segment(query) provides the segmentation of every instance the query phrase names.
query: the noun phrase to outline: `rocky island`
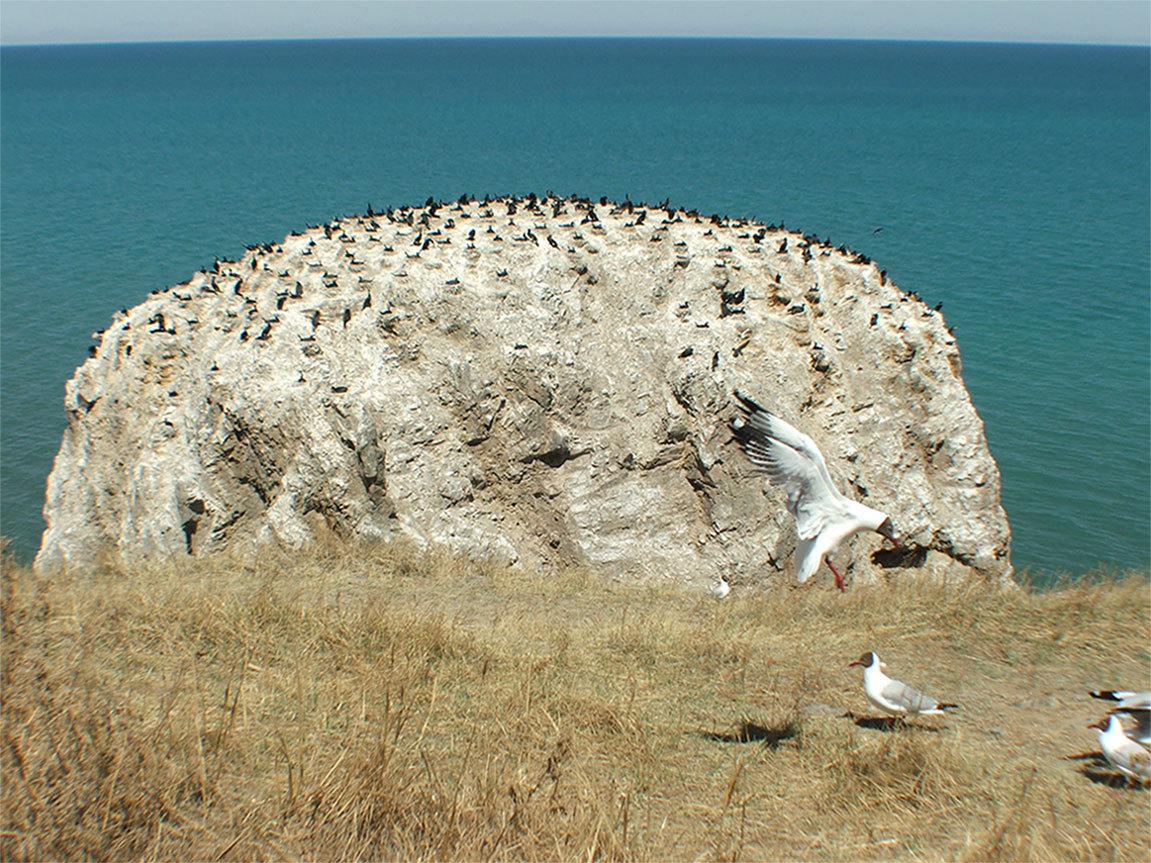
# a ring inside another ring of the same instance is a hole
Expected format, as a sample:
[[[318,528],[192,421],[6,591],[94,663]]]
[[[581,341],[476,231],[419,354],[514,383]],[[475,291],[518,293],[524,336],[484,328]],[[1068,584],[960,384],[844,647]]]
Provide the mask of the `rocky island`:
[[[398,537],[540,571],[580,564],[634,579],[791,579],[795,533],[782,490],[766,487],[730,438],[736,388],[768,406],[816,439],[841,491],[890,513],[904,541],[899,550],[884,550],[878,535],[857,536],[836,559],[857,580],[919,575],[1010,580],[1010,530],[1000,500],[1000,477],[961,376],[960,353],[940,314],[900,289],[866,256],[781,226],[710,216],[672,206],[529,195],[408,207],[338,219],[223,261],[115,316],[66,388],[67,428],[48,483],[38,567],[87,566],[108,550],[128,562],[276,542],[298,548],[323,529],[367,541]]]

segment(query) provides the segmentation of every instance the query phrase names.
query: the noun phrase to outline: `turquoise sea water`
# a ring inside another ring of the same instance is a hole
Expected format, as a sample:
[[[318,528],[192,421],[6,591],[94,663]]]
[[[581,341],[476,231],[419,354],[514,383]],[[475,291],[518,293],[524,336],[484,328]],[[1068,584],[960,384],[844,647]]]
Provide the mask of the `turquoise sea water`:
[[[435,198],[536,191],[654,201],[779,223],[830,238],[875,258],[901,287],[937,304],[959,339],[967,383],[1000,466],[1016,567],[1079,573],[1097,565],[1151,566],[1151,139],[1149,51],[1144,48],[924,43],[616,39],[612,40],[434,40],[230,43],[2,48],[0,52],[0,527],[26,561],[38,546],[44,485],[63,427],[62,385],[86,356],[90,333],[107,325],[112,313],[220,258],[334,216]]]

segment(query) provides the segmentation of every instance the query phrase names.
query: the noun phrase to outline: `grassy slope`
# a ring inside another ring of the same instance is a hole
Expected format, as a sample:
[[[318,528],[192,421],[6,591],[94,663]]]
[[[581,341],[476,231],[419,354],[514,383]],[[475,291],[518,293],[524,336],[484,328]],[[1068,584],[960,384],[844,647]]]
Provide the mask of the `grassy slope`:
[[[1085,724],[1102,714],[1087,688],[1148,685],[1151,596],[1145,574],[1039,592],[905,584],[857,587],[844,595],[818,588],[739,589],[723,603],[681,589],[626,586],[581,573],[545,579],[382,547],[343,550],[331,544],[295,558],[273,553],[253,563],[220,558],[164,568],[65,575],[47,581],[6,563],[3,581],[2,857],[7,858],[274,859],[678,859],[1144,860],[1151,857],[1151,793],[1107,783],[1108,773],[1091,756],[1099,747]],[[894,675],[963,706],[958,714],[890,732],[841,715],[869,713],[858,672],[845,664],[868,648],[880,652]]]

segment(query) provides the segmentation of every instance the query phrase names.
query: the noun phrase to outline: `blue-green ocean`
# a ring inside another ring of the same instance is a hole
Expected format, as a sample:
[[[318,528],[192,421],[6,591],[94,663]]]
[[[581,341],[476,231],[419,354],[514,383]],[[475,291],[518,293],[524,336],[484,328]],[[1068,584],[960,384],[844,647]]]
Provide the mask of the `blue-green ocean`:
[[[965,379],[1000,467],[1016,568],[1077,575],[1097,566],[1151,567],[1151,128],[1148,48],[942,43],[744,40],[518,39],[514,40],[378,40],[23,47],[0,48],[0,488],[0,529],[23,561],[38,547],[44,485],[64,426],[63,386],[113,313],[221,258],[335,216],[434,198],[536,191],[653,201],[778,223],[833,239],[871,257],[903,288],[942,308],[960,343]]]

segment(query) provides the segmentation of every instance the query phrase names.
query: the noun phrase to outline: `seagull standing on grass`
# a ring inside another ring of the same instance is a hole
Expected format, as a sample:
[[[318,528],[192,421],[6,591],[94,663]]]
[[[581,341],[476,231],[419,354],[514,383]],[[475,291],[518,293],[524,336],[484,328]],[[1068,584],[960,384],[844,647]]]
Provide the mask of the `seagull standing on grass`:
[[[1113,714],[1104,719],[1087,726],[1098,731],[1098,738],[1103,755],[1114,768],[1127,777],[1142,783],[1151,782],[1151,753],[1126,735],[1118,718]]]
[[[865,694],[870,703],[891,717],[891,723],[897,717],[921,715],[942,715],[946,709],[957,709],[959,705],[952,703],[942,703],[931,697],[923,694],[901,682],[890,678],[882,671],[885,665],[875,653],[870,651],[863,654],[859,659],[849,663],[848,667],[863,666]]]
[[[724,599],[730,594],[730,585],[727,575],[721,576],[712,589],[712,596],[716,599]]]
[[[831,557],[841,542],[860,530],[871,529],[899,545],[891,521],[887,514],[847,498],[834,487],[822,454],[812,439],[736,391],[744,417],[738,417],[732,424],[733,433],[752,464],[787,491],[787,509],[794,516],[799,540],[796,551],[796,579],[803,584],[818,570],[822,559],[833,572],[837,588],[844,591],[844,580],[832,563]]]
[[[1125,731],[1138,743],[1146,745],[1151,744],[1151,692],[1139,692],[1115,690],[1098,690],[1089,692],[1093,697],[1116,703],[1108,714],[1118,718]]]

